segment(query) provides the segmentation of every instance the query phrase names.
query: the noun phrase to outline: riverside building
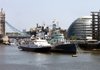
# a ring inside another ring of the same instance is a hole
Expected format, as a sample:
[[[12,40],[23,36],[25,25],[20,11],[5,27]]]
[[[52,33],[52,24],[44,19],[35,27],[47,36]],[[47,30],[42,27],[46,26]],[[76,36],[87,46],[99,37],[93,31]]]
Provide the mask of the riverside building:
[[[91,29],[92,25],[91,26],[92,22],[92,16],[85,16],[81,17],[77,19],[72,23],[68,29],[67,34],[67,38],[70,38],[72,36],[76,36],[78,38],[76,39],[81,39],[92,38],[92,27]]]
[[[92,14],[92,35],[93,39],[95,39],[100,40],[100,11],[98,12],[91,12]]]

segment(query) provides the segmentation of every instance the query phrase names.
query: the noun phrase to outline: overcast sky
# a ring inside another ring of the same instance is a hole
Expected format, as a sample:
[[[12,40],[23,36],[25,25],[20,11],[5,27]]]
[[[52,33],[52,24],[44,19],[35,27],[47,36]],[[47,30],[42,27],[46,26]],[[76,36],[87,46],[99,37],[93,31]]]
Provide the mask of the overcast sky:
[[[50,25],[52,25],[53,18],[54,20],[55,18],[58,23],[59,21],[59,26],[63,29],[68,29],[72,22],[78,18],[84,16],[90,16],[92,11],[99,11],[100,9],[100,0],[0,0],[0,8],[4,8],[3,9],[6,13],[6,21],[7,21],[13,26],[21,31],[24,29],[30,30],[30,28],[35,27],[36,27],[37,22],[40,26],[41,25],[44,23],[49,26]],[[6,24],[6,32],[10,32],[12,31]]]

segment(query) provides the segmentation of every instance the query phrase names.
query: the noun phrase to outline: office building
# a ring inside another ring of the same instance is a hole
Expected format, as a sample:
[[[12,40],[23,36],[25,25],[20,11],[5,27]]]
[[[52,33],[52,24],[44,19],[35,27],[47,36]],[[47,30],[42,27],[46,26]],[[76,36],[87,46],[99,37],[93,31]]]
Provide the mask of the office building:
[[[92,27],[91,29],[92,25],[91,26],[92,22],[92,16],[85,16],[81,17],[77,19],[72,23],[68,29],[67,34],[67,38],[70,38],[72,36],[76,36],[78,38],[76,39],[81,39],[92,38]]]
[[[93,39],[95,39],[100,40],[100,12],[91,12],[92,14],[92,35]]]

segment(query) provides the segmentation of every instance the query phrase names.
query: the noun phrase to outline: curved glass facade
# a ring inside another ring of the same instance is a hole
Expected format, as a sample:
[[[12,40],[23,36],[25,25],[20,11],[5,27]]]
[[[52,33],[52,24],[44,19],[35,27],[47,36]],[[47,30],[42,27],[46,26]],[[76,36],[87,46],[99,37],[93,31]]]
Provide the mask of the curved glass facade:
[[[77,19],[72,23],[68,29],[67,34],[67,38],[70,38],[72,36],[76,36],[76,37],[81,39],[87,37],[91,36],[92,32],[92,30],[91,26],[92,22],[91,23],[92,19],[92,16],[83,16],[85,17],[81,17]]]

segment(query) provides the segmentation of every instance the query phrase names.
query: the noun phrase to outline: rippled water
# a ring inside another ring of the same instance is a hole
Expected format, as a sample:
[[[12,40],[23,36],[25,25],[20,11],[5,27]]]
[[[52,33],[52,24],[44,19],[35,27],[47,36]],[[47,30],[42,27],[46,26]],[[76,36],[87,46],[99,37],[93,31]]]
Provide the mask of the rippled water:
[[[12,46],[4,45],[0,44],[0,70],[100,70],[100,51],[85,51],[82,53],[77,53],[77,56],[79,57],[72,57],[73,54],[59,53],[50,52],[48,53],[41,53],[33,52],[23,51],[19,50],[17,46]]]

